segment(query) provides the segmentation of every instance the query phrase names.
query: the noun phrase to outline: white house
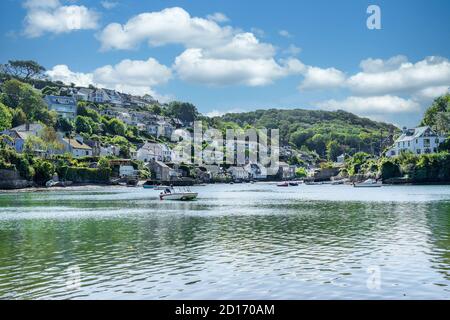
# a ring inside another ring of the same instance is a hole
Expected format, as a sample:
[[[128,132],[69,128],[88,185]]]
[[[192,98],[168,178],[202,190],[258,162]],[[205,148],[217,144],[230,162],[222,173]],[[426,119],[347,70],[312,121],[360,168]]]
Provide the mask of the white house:
[[[135,176],[138,174],[137,170],[135,170],[133,166],[129,165],[120,165],[119,170],[119,176],[122,177],[128,177]]]
[[[146,142],[141,148],[137,150],[137,160],[140,160],[145,162],[149,162],[153,160],[163,161],[163,150],[161,146],[161,144],[156,143]]]
[[[91,147],[84,143],[82,138],[80,137],[77,137],[73,138],[63,138],[61,141],[63,145],[66,152],[70,152],[75,157],[91,156],[93,155],[93,151]]]
[[[74,97],[68,96],[61,96],[45,95],[44,99],[48,106],[48,109],[56,111],[58,115],[64,118],[71,119],[76,118],[77,107],[77,103]]]
[[[386,155],[390,157],[398,155],[403,151],[409,151],[415,154],[421,154],[434,153],[438,151],[438,147],[445,139],[445,137],[440,136],[436,133],[428,126],[424,126],[411,129],[404,128],[401,136],[397,139],[392,147],[387,151]]]

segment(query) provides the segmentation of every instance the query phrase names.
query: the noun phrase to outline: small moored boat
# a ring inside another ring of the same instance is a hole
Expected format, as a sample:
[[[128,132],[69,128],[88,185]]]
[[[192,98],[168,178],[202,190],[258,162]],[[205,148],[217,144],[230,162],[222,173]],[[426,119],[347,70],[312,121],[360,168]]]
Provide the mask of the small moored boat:
[[[289,184],[289,186],[298,186],[299,184],[299,183],[295,181],[291,181],[287,184]]]
[[[278,183],[277,186],[280,187],[288,187],[289,185],[289,183],[285,181],[285,182]]]
[[[359,183],[353,183],[353,187],[380,187],[382,186],[382,182],[374,179],[368,179],[363,182]]]
[[[160,193],[160,200],[170,200],[187,201],[196,199],[198,195],[198,193],[190,191],[190,189],[186,188],[180,189],[182,188],[173,189],[175,188],[167,187],[164,191]]]

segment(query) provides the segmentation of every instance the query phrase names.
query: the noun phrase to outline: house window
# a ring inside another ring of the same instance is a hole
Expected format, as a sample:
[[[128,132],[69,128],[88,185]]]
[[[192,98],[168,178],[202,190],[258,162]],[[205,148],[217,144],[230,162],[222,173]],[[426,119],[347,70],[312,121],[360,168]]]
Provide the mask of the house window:
[[[418,143],[418,139],[416,139],[416,145]]]
[[[421,154],[421,150],[419,149],[416,150],[417,154]]]
[[[439,138],[436,138],[435,141],[436,144],[439,144]]]
[[[400,142],[398,142],[398,146],[400,149]]]
[[[408,140],[408,147],[410,147],[410,142]]]
[[[86,154],[87,157],[89,154],[89,152],[88,151],[85,152]]]
[[[436,153],[437,152],[437,148],[433,148],[433,152]]]
[[[430,145],[430,139],[427,138],[423,140],[424,142],[424,147],[429,147]]]

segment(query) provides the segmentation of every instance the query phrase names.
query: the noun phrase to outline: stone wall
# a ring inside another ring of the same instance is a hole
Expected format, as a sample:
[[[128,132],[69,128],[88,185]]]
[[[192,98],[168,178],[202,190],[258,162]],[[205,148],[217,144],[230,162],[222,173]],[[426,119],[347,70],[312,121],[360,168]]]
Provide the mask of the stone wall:
[[[24,188],[32,186],[32,182],[26,180],[21,177],[20,177],[19,173],[15,170],[0,169],[0,189],[17,189]]]

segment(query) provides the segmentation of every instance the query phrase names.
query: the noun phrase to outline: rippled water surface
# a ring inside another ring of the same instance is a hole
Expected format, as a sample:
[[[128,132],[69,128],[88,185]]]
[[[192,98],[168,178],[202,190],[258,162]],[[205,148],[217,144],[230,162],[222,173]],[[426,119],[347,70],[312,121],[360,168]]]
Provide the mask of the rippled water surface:
[[[119,187],[54,190],[50,191],[6,193],[0,194],[0,298],[31,299],[157,299],[365,299],[396,298],[429,299],[433,298],[450,299],[450,186],[397,186],[368,189],[355,189],[349,186],[304,186],[284,188],[262,184],[215,185],[192,188],[199,192],[199,200],[186,203],[158,201],[158,191]]]

